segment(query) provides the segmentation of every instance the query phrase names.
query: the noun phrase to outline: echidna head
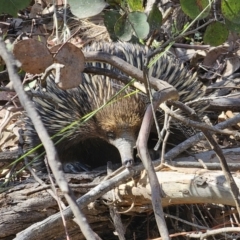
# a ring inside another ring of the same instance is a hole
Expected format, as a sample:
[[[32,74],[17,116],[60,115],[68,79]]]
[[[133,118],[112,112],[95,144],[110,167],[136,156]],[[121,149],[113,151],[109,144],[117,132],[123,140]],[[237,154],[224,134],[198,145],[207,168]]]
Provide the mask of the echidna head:
[[[141,99],[135,96],[118,99],[104,108],[98,112],[96,117],[99,126],[105,139],[111,144],[115,146],[119,151],[121,158],[122,164],[127,167],[129,167],[134,163],[133,156],[133,149],[135,145],[137,137],[138,132],[140,128],[145,108],[145,105]]]

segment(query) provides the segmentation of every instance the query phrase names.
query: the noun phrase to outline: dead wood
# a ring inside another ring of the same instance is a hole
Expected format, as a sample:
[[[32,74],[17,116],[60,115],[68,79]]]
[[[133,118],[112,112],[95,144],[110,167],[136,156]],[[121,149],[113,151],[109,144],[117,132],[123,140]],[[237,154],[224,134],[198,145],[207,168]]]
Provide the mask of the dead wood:
[[[39,227],[43,224],[51,223],[50,219],[55,217],[59,210],[56,202],[46,190],[46,187],[41,186],[30,178],[22,182],[16,184],[4,192],[0,193],[0,239],[14,239],[14,234],[18,234],[15,239],[28,239],[29,226],[31,226],[31,232],[39,239],[53,239],[57,237],[64,240],[64,229],[60,218],[55,225],[50,226],[51,231],[38,231]],[[225,178],[222,171],[211,171],[206,169],[192,168],[178,168],[167,166],[157,173],[157,177],[164,193],[162,203],[164,207],[176,204],[214,203],[234,206],[234,201],[231,195]],[[80,206],[86,216],[93,230],[101,236],[103,233],[115,231],[110,219],[109,206],[114,206],[121,215],[123,219],[123,224],[126,225],[131,216],[152,212],[151,193],[149,182],[146,173],[142,172],[126,183],[117,186],[97,200],[86,206],[84,204]],[[100,172],[93,172],[88,174],[85,173],[77,175],[66,175],[69,184],[78,198],[82,196],[99,184],[102,183],[105,176]],[[68,232],[72,239],[84,239],[80,232],[76,223],[70,219],[67,223]],[[211,151],[205,154],[205,159],[199,155],[195,156],[195,162],[197,163],[196,159],[201,159],[206,165],[214,163],[214,155]],[[236,155],[240,150],[238,149],[229,149],[225,151],[225,156],[232,160],[232,164],[237,161]],[[240,186],[240,180],[237,173],[232,174],[239,188]],[[62,193],[58,190],[59,199],[66,204]],[[46,176],[41,177],[48,184]],[[179,159],[181,163],[183,159]],[[189,161],[190,159],[184,159]]]

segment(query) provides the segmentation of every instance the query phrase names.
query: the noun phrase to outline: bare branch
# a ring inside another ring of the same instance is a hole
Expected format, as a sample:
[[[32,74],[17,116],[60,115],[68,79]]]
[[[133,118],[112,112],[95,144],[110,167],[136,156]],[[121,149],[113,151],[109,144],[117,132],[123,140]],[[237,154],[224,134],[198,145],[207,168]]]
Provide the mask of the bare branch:
[[[85,217],[78,207],[78,206],[74,200],[74,196],[72,191],[68,185],[65,179],[64,174],[62,170],[62,166],[58,158],[58,156],[53,143],[50,138],[42,122],[41,121],[39,116],[33,105],[25,93],[19,77],[16,72],[15,69],[17,65],[17,61],[13,57],[11,53],[7,51],[6,47],[1,38],[0,41],[0,49],[1,55],[6,64],[10,78],[13,83],[15,90],[18,94],[19,99],[23,107],[24,107],[32,121],[37,132],[43,144],[46,151],[51,169],[54,175],[59,186],[64,194],[76,217],[79,225],[87,239],[95,239],[95,235],[88,224]],[[24,237],[17,239],[26,239]]]

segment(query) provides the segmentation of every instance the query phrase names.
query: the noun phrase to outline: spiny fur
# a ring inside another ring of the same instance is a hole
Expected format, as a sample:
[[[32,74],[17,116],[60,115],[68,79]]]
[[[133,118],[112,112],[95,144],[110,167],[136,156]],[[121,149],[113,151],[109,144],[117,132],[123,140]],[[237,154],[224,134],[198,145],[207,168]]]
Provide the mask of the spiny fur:
[[[192,72],[183,66],[182,62],[177,59],[169,53],[164,55],[159,59],[156,62],[149,70],[149,75],[150,75],[158,79],[164,80],[171,84],[178,90],[180,97],[180,101],[185,103],[201,97],[204,95],[204,91],[202,89],[203,84],[198,79],[195,73]],[[132,65],[140,69],[143,69],[144,63],[145,58],[147,54],[151,53],[151,49],[145,46],[140,45],[136,45],[128,43],[112,43],[98,42],[84,49],[86,51],[99,51],[109,53],[116,56],[121,58]],[[102,67],[117,70],[113,67],[109,65],[100,63],[92,63],[92,65],[96,65]]]
[[[105,104],[106,104],[108,100],[116,94],[119,89],[116,89],[111,86],[111,81],[107,80],[102,81],[98,78],[93,78],[91,81],[87,82],[85,77],[85,79],[81,86],[75,89],[65,91],[58,88],[53,81],[53,79],[48,81],[47,92],[49,96],[53,98],[55,102],[51,103],[48,99],[44,99],[44,92],[40,90],[43,94],[43,98],[34,98],[34,102],[43,122],[50,133],[54,134],[61,131],[63,127],[66,127],[75,121],[79,121],[76,125],[67,131],[76,132],[65,137],[70,140],[73,145],[75,141],[81,141],[87,138],[96,137],[104,138],[101,131],[101,126],[105,131],[115,130],[119,127],[128,127],[132,128],[137,125],[141,124],[141,119],[144,111],[145,105],[139,98],[137,95],[127,96],[123,98],[123,94],[109,104],[107,105],[94,116],[83,124],[81,118]],[[26,121],[31,125],[31,121],[27,118]],[[124,94],[128,94],[128,92],[124,90]],[[62,134],[66,136],[66,131]],[[31,127],[32,133],[35,133]],[[105,90],[104,94],[101,92]],[[82,124],[85,127],[81,127]]]
[[[122,97],[129,94],[132,90],[128,88],[111,103],[107,105],[86,122],[79,121],[85,115],[97,109],[110,100],[124,85],[105,76],[92,76],[87,74],[83,74],[83,83],[78,87],[67,91],[59,89],[51,78],[47,82],[47,94],[53,98],[55,103],[50,102],[43,98],[34,98],[33,100],[43,122],[51,136],[59,132],[65,127],[76,121],[78,122],[73,127],[62,133],[54,140],[58,140],[62,137],[66,137],[56,146],[60,156],[69,157],[68,153],[73,147],[80,148],[83,143],[92,139],[101,139],[108,142],[107,134],[112,132],[117,139],[121,131],[125,131],[135,139],[139,130],[146,106],[145,99],[139,94],[135,94],[129,97]],[[203,96],[202,83],[198,81],[194,75],[182,66],[181,62],[168,55],[163,55],[149,71],[152,76],[167,81],[179,90],[180,100],[184,102]],[[84,49],[86,51],[100,51],[109,53],[119,57],[136,67],[142,69],[145,55],[151,50],[142,46],[125,43],[103,43],[94,44]],[[25,134],[26,150],[30,149],[40,143],[34,128],[29,118],[25,118],[26,127]],[[92,63],[91,65],[110,69],[117,72],[119,71],[109,65],[101,63]],[[69,161],[72,159],[61,159],[61,161]],[[44,94],[42,89],[38,90]],[[36,161],[41,163],[43,161]]]

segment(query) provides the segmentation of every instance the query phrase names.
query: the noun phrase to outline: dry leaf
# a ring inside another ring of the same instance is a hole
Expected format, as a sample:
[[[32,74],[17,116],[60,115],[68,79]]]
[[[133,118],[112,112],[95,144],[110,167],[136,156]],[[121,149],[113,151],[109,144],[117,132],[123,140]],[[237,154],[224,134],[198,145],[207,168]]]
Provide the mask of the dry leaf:
[[[203,65],[209,67],[213,67],[216,63],[217,60],[223,55],[227,54],[228,50],[228,47],[226,46],[218,46],[220,47],[215,47],[210,50],[207,54],[205,58],[204,57]]]
[[[16,44],[14,46],[13,52],[15,56],[22,64],[22,69],[27,72],[34,74],[39,74],[45,71],[46,68],[53,64],[53,60],[51,55],[47,47],[42,43],[36,40],[32,39],[28,39],[19,42]]]
[[[61,49],[60,47],[63,45],[57,45],[50,49],[52,53],[57,52],[56,56],[54,58],[54,62],[56,62],[64,65],[64,66],[61,70],[61,74],[60,81],[57,85],[62,89],[67,89],[77,87],[82,81],[81,72],[83,71],[85,64],[84,60],[84,56],[81,50],[72,44],[70,43],[65,43]],[[59,47],[60,49],[58,52]]]
[[[240,66],[240,62],[239,57],[234,54],[231,54],[231,53],[226,56],[226,67],[223,73],[223,76],[226,77],[232,75],[235,71],[239,69]]]

